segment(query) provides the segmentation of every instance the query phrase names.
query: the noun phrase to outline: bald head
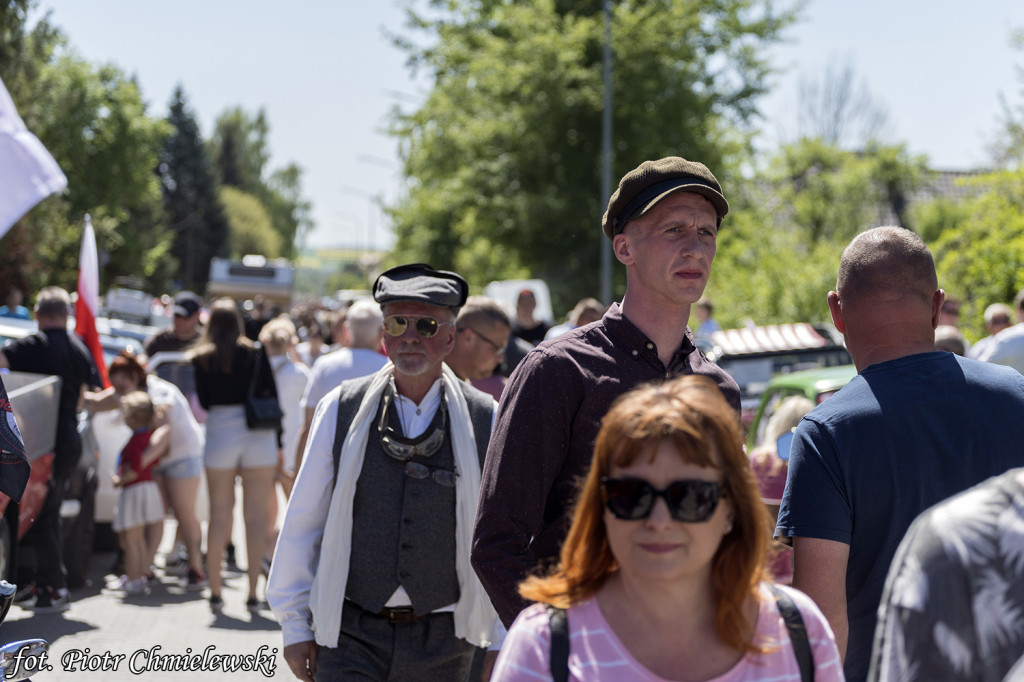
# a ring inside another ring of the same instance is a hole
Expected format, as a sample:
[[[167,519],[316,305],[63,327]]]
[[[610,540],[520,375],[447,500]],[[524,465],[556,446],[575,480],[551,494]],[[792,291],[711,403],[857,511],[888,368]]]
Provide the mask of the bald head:
[[[859,371],[874,363],[934,350],[934,333],[944,294],[938,287],[934,261],[928,248],[918,236],[904,228],[887,226],[869,230],[857,236],[844,251],[841,259],[836,292],[829,292],[828,304],[837,328],[844,334],[847,346]]]
[[[885,226],[872,229],[858,235],[843,252],[837,280],[837,290],[845,305],[857,305],[861,303],[876,303],[880,297],[889,300],[905,298],[918,299],[923,305],[929,305],[938,285],[934,262],[930,251],[923,241],[914,233],[904,228],[891,226]]]

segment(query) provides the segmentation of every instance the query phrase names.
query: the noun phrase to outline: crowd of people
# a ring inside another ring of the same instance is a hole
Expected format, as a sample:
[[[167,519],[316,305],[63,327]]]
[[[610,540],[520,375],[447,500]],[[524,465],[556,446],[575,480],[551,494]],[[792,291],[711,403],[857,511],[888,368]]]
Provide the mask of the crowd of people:
[[[367,298],[326,319],[242,311],[239,301],[177,294],[172,325],[145,343],[145,352],[185,351],[195,372],[196,406],[173,385],[145,373],[145,357],[121,356],[110,365],[110,388],[101,391],[88,353],[66,328],[67,293],[49,288],[36,299],[39,335],[3,346],[0,365],[65,376],[59,424],[68,425],[83,389],[86,410],[121,410],[132,434],[119,459],[116,523],[124,553],[124,571],[107,587],[126,596],[146,589],[167,511],[176,517],[185,587],[204,591],[212,611],[223,608],[221,571],[230,549],[236,488],[242,488],[249,610],[271,609],[282,629],[284,660],[298,679],[437,680],[996,680],[1024,672],[1023,565],[1024,453],[1024,291],[1011,307],[993,303],[984,314],[991,336],[970,346],[957,330],[959,303],[940,289],[931,252],[919,237],[900,227],[875,227],[853,238],[840,259],[835,290],[821,293],[859,371],[850,384],[819,405],[794,396],[780,404],[758,449],[745,452],[736,382],[699,349],[718,328],[705,292],[730,205],[715,175],[701,163],[672,157],[645,162],[621,178],[601,225],[626,273],[625,296],[609,306],[582,299],[559,326],[538,317],[535,291],[520,290],[513,310],[475,294],[461,275],[422,264],[399,265],[378,275]],[[53,539],[60,517],[37,521],[42,561],[34,583],[36,609],[57,611],[69,601]],[[64,427],[59,429],[53,498],[82,447]],[[195,512],[200,476],[206,474],[210,515],[205,541]],[[278,528],[278,486],[288,503]]]

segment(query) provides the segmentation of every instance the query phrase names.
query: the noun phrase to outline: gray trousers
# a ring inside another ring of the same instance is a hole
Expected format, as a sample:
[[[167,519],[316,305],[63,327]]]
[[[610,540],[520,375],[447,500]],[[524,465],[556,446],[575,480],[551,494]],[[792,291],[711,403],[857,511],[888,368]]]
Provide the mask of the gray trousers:
[[[453,614],[449,612],[425,616],[414,622],[400,625],[390,624],[387,618],[368,612],[346,600],[343,607],[341,628],[337,648],[319,647],[315,679],[319,682],[337,680],[435,682],[442,681],[463,682],[467,680],[476,647],[461,639],[455,638]]]

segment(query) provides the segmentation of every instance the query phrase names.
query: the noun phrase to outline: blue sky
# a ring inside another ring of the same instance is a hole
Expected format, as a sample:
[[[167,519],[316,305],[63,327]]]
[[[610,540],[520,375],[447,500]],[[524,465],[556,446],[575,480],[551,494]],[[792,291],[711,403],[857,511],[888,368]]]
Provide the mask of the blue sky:
[[[52,10],[51,20],[65,31],[80,56],[97,63],[113,62],[138,78],[152,115],[165,116],[174,86],[181,82],[207,136],[218,114],[238,104],[252,113],[263,106],[270,121],[271,168],[293,162],[304,168],[304,193],[314,204],[315,231],[307,242],[312,245],[387,246],[393,241],[384,218],[370,197],[394,200],[401,188],[395,142],[381,131],[392,106],[413,107],[423,96],[424,86],[413,81],[404,65],[404,57],[384,35],[384,27],[400,28],[403,14],[389,0],[296,0],[286,3],[257,0],[178,0],[170,4],[132,0],[39,0],[39,11]],[[800,78],[817,76],[830,58],[848,61],[889,116],[888,141],[906,142],[912,152],[927,154],[935,168],[952,169],[984,166],[988,159],[985,147],[997,133],[1000,92],[1016,105],[1024,101],[1014,65],[1024,66],[1024,53],[1009,48],[1010,27],[1024,28],[1024,4],[1018,0],[982,0],[970,5],[949,1],[862,0],[855,3],[809,0],[803,21],[788,32],[788,43],[774,51],[773,60],[783,70],[763,105],[766,148],[796,130],[795,106]]]

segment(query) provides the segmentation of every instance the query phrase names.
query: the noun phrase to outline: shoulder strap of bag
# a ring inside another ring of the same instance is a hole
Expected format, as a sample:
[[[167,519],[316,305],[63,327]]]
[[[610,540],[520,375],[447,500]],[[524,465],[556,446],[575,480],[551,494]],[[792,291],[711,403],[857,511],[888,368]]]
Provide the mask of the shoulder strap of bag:
[[[261,357],[262,351],[262,347],[258,342],[254,342],[254,353],[252,354],[254,359],[254,365],[251,372],[250,382],[248,390],[248,397],[255,397],[258,384],[258,380],[262,367]]]
[[[805,625],[801,613],[790,596],[773,584],[769,586],[775,598],[777,606],[786,626],[793,648],[800,672],[802,682],[814,682],[814,670],[813,655],[811,650]]]
[[[553,682],[568,682],[569,676],[568,661],[570,645],[567,617],[567,611],[548,604],[546,608],[548,614],[551,639],[550,656],[550,666]]]

